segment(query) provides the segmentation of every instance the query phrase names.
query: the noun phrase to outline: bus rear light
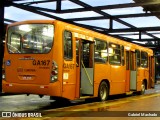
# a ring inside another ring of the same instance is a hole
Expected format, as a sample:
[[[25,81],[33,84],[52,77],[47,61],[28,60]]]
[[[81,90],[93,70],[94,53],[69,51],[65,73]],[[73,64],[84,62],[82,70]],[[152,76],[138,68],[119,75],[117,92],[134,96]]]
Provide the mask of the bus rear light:
[[[5,79],[5,69],[2,69],[2,79]]]
[[[52,64],[51,77],[50,82],[54,82],[58,80],[58,66],[56,62],[54,61],[53,60]]]
[[[52,66],[52,70],[54,70],[58,69],[58,66]]]
[[[58,68],[58,66],[56,62],[54,60],[52,63],[52,70],[57,70]]]
[[[51,82],[53,82],[57,81],[58,77],[56,76],[52,76],[51,78]]]
[[[57,75],[58,73],[58,71],[56,70],[54,70],[50,73],[53,75]]]
[[[41,86],[39,87],[43,89],[44,88],[48,88],[48,86]]]
[[[6,84],[6,86],[10,87],[14,86],[11,84]]]

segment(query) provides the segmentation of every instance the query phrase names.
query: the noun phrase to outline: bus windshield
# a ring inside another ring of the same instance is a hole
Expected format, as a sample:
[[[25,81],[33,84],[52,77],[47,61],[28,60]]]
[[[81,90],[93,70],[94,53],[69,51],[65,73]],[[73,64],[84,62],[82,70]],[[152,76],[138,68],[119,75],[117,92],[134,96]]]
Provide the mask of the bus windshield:
[[[25,24],[21,25],[13,26],[9,27],[8,32],[8,38],[7,42],[8,52],[11,53],[29,53],[27,54],[34,53],[47,53],[51,50],[54,38],[54,26],[50,24]]]

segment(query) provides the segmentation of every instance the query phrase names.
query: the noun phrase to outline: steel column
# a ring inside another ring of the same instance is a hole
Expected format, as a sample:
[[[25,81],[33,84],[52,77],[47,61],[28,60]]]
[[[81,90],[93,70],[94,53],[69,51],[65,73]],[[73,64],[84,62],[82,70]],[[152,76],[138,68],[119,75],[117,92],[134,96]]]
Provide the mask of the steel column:
[[[139,39],[141,42],[142,35],[140,34],[142,34],[140,30],[139,33]]]
[[[2,91],[2,69],[3,57],[4,53],[3,55],[4,50],[3,47],[4,31],[4,8],[5,0],[0,0],[0,94]]]
[[[62,1],[61,0],[57,0],[57,2],[56,11],[59,12],[61,11],[61,3]]]
[[[110,17],[110,22],[109,29],[112,30],[113,28],[113,19],[114,18]]]

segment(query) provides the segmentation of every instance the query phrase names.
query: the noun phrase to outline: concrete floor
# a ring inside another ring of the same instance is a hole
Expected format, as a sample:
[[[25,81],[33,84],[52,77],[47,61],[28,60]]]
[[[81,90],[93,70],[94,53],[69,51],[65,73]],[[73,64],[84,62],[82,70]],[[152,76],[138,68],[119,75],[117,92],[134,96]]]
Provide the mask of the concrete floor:
[[[133,96],[111,96],[111,97],[108,101],[102,102],[93,101],[87,102],[84,101],[80,102],[72,102],[69,106],[65,107],[52,104],[51,106],[50,102],[55,102],[50,100],[49,99],[48,95],[43,98],[39,98],[39,97],[35,95],[27,96],[23,95],[1,96],[0,99],[0,111],[23,112],[38,112],[42,114],[42,118],[35,118],[38,119],[43,119],[47,120],[51,119],[62,120],[69,120],[76,119],[80,120],[87,119],[100,120],[104,119],[115,120],[152,120],[150,119],[159,120],[160,118],[160,84],[159,84],[153,89],[147,90],[145,95],[137,96],[131,95]],[[23,118],[7,118],[9,119],[18,120]],[[144,115],[149,115],[146,117],[142,116]],[[6,118],[0,118],[1,119],[8,119]],[[29,118],[32,119],[34,118]]]

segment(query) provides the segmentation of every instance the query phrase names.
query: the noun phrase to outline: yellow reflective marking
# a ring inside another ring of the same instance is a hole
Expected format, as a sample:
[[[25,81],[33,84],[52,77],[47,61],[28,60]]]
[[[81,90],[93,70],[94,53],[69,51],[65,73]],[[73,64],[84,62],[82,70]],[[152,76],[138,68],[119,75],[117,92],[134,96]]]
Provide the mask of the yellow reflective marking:
[[[153,97],[160,96],[160,94],[150,94],[152,95],[147,96],[149,95],[145,96],[135,96],[139,98],[129,97],[131,98],[123,98],[118,100],[122,100],[120,101],[116,101],[110,102],[111,101],[106,102],[108,101],[104,102],[100,102],[100,105],[95,105],[95,103],[93,104],[94,103],[90,103],[96,106],[91,106],[87,107],[88,104],[84,104],[86,105],[86,108],[78,109],[72,110],[75,111],[84,111],[88,110],[95,109],[103,107],[111,106],[115,105],[122,104],[130,102],[139,100]]]
[[[155,93],[157,94],[150,94],[142,96],[135,96],[126,98],[116,99],[112,101],[98,102],[91,103],[87,104],[85,104],[74,106],[67,107],[55,109],[53,110],[46,110],[45,112],[49,111],[47,112],[55,111],[60,113],[53,114],[53,113],[51,114],[49,113],[50,116],[63,116],[67,115],[80,111],[88,111],[92,109],[96,109],[99,108],[112,106],[122,104],[131,102],[140,100],[154,97],[160,96],[160,93]],[[75,108],[77,107],[83,107],[81,108]],[[62,111],[64,112],[61,112]],[[66,111],[68,112],[65,112]]]

